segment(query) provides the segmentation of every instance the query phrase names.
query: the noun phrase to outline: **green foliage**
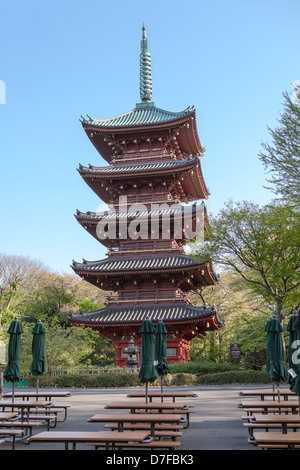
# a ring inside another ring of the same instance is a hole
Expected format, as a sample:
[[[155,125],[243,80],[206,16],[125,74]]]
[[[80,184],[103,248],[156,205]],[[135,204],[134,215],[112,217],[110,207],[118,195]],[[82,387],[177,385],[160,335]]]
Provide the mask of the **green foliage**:
[[[250,351],[248,350],[257,351],[264,350],[266,346],[266,334],[264,330],[265,327],[270,315],[263,314],[260,312],[255,312],[255,311],[250,314],[246,314],[242,312],[236,319],[235,330],[239,338],[239,342],[242,346],[242,351]]]
[[[244,384],[250,383],[257,384],[270,384],[270,376],[264,371],[242,370],[229,370],[225,372],[208,373],[203,375],[188,373],[176,373],[168,374],[163,377],[163,386],[179,386],[186,385],[190,386],[205,385]],[[110,388],[133,387],[142,387],[138,374],[134,373],[114,374],[105,373],[97,375],[63,375],[55,377],[45,376],[40,376],[40,386],[44,388],[52,387],[65,388]],[[149,386],[152,387],[160,387],[160,377]],[[36,382],[34,377],[30,377],[30,386],[34,387]]]
[[[262,370],[265,368],[266,364],[266,349],[260,350],[253,349],[253,351],[250,347],[244,355],[241,362],[243,366],[246,369],[258,370]]]
[[[101,367],[109,365],[115,365],[115,349],[114,342],[109,338],[101,336],[96,337],[96,333],[94,333],[95,337],[93,348],[88,354],[82,356],[79,362],[82,364],[84,364]]]
[[[103,307],[103,300],[105,294],[99,289],[81,280],[77,275],[60,275],[50,272],[38,262],[25,257],[10,255],[0,254],[0,336],[8,342],[8,336],[6,332],[10,323],[17,314],[22,323],[23,328],[22,341],[21,368],[24,372],[29,369],[32,360],[31,351],[32,336],[31,332],[38,318],[42,321],[46,330],[46,358],[48,370],[60,366],[70,366],[79,365],[83,360],[87,363],[100,365],[112,362],[112,346],[110,340],[97,338],[99,334],[87,328],[71,326],[68,316],[70,310],[77,311],[81,308],[96,309]]]
[[[293,308],[300,308],[300,240],[299,236],[300,228],[300,213],[288,204],[273,203],[262,207],[256,204],[244,201],[240,203],[228,203],[211,222],[213,235],[210,241],[200,248],[194,257],[198,260],[207,257],[220,266],[224,267],[237,274],[244,280],[255,295],[262,298],[266,304],[275,303],[277,316],[281,321],[284,309],[290,313]]]
[[[103,308],[103,303],[101,302],[94,302],[90,299],[87,297],[85,297],[82,301],[78,301],[77,303],[81,310],[84,311],[92,311],[97,310]]]
[[[40,386],[45,388],[50,387],[72,388],[73,387],[78,388],[82,387],[89,388],[108,388],[133,387],[142,386],[142,385],[137,373],[117,373],[119,374],[103,373],[105,374],[93,375],[63,375],[54,377],[48,376],[40,376]],[[196,385],[198,381],[198,377],[194,374],[182,373],[176,374],[168,374],[162,378],[164,386]],[[150,385],[154,387],[161,386],[160,377]],[[30,386],[35,386],[35,378],[31,377],[30,380]]]
[[[270,384],[270,376],[264,371],[259,371],[248,370],[244,371],[234,371],[224,372],[213,374],[203,375],[199,377],[198,381],[198,385],[212,385],[235,384],[239,383],[242,384]]]
[[[262,145],[262,150],[259,155],[268,173],[271,174],[271,178],[267,181],[272,184],[271,188],[278,196],[293,203],[299,207],[300,197],[300,104],[300,88],[298,85],[292,97],[287,92],[283,93],[284,101],[284,109],[279,118],[279,126],[274,129],[268,128],[271,139],[271,144],[264,142]]]
[[[49,386],[56,387],[78,388],[82,387],[89,388],[111,388],[118,387],[137,386],[141,384],[137,374],[131,374],[127,373],[121,374],[120,373],[116,374],[104,373],[105,374],[93,375],[63,375],[54,377],[44,376],[40,377],[40,382],[41,386],[45,388]]]
[[[170,374],[177,374],[181,373],[192,374],[199,374],[197,375],[210,374],[220,372],[235,370],[236,368],[233,363],[229,363],[221,364],[223,363],[204,362],[200,362],[192,361],[190,362],[180,362],[174,363],[169,365],[169,370]]]
[[[46,332],[46,368],[50,373],[54,368],[61,367],[65,367],[77,365],[80,361],[81,357],[91,353],[92,349],[97,337],[97,333],[93,332],[92,330],[81,327],[70,327],[66,328],[61,326],[55,319],[42,322]],[[32,359],[31,346],[32,348],[32,331],[34,327],[34,323],[22,322],[23,332],[21,336],[21,370],[25,372],[29,370]]]

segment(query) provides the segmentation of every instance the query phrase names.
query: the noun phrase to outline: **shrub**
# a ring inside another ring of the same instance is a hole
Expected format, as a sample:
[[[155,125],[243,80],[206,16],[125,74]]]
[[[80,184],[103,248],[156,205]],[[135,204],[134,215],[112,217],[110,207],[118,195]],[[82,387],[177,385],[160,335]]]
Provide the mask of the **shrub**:
[[[228,371],[235,370],[239,369],[239,366],[235,366],[233,363],[229,363],[221,364],[223,363],[203,362],[192,361],[190,362],[180,362],[174,363],[169,365],[169,372],[172,374],[180,373],[197,374],[203,375],[204,374],[208,374]]]
[[[256,384],[270,384],[270,378],[269,374],[264,371],[245,370],[247,371],[232,371],[224,372],[213,374],[202,375],[198,376],[198,384],[213,385],[218,385],[239,383]]]
[[[199,373],[195,374],[182,372],[176,373],[169,373],[163,377],[163,386],[178,386],[187,385],[191,386],[202,385],[220,385],[237,383],[270,384],[270,375],[265,371],[243,370],[226,370],[228,371],[205,374]],[[97,375],[63,375],[55,377],[45,376],[40,376],[40,387],[79,388],[115,388],[143,386],[139,378],[137,373],[112,374],[108,373]],[[160,387],[162,378],[158,377],[150,386]],[[36,378],[32,376],[29,379],[30,386],[35,388]]]

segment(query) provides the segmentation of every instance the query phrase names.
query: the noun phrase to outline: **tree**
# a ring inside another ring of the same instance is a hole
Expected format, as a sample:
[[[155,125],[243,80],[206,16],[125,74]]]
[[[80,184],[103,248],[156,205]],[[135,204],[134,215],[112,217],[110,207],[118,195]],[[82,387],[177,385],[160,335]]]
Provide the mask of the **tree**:
[[[276,314],[279,320],[283,321],[284,309],[289,312],[300,307],[300,213],[290,205],[275,202],[262,207],[256,204],[244,201],[240,203],[227,203],[217,216],[211,219],[211,240],[200,247],[193,255],[198,262],[212,261],[222,267],[226,267],[240,276],[254,293],[261,297],[269,304],[275,304]]]
[[[287,92],[283,93],[284,99],[284,110],[279,119],[280,126],[273,130],[268,127],[272,140],[272,144],[264,142],[262,144],[263,149],[260,153],[259,156],[264,165],[265,169],[271,174],[271,178],[267,181],[272,184],[271,189],[278,195],[284,199],[287,199],[299,206],[300,200],[300,103],[300,85],[295,86],[295,91],[291,97]]]
[[[15,314],[20,315],[26,303],[31,299],[42,276],[47,272],[47,268],[45,267],[39,262],[28,257],[18,256],[14,255],[0,254],[0,322],[10,321]]]
[[[50,317],[58,317],[62,325],[68,323],[67,317],[71,309],[78,310],[87,308],[96,309],[102,307],[102,300],[105,294],[98,288],[89,284],[85,281],[81,280],[80,276],[67,274],[61,275],[47,272],[41,277],[34,293],[23,308],[24,315],[31,320],[41,318],[45,316]]]
[[[263,298],[252,291],[245,280],[235,272],[225,269],[222,273],[219,281],[217,285],[212,287],[207,287],[202,293],[203,300],[209,305],[214,305],[219,319],[224,320],[224,325],[222,329],[216,332],[207,332],[203,339],[194,338],[191,342],[191,359],[198,359],[213,360],[217,362],[228,362],[230,355],[230,344],[237,342],[241,345],[243,355],[248,356],[251,351],[263,350],[265,346],[258,338],[257,324],[258,319],[262,318],[262,322],[266,324],[269,314]],[[195,294],[189,294],[195,305],[199,305],[199,297]]]
[[[73,327],[65,328],[60,325],[55,318],[42,321],[46,332],[46,368],[49,373],[55,368],[60,367],[76,366],[80,365],[80,360],[88,355],[92,352],[94,345],[97,340],[97,333],[88,328],[80,327]],[[23,331],[21,343],[21,367],[23,371],[29,370],[32,358],[31,352],[32,338],[32,331],[35,323],[23,322]]]

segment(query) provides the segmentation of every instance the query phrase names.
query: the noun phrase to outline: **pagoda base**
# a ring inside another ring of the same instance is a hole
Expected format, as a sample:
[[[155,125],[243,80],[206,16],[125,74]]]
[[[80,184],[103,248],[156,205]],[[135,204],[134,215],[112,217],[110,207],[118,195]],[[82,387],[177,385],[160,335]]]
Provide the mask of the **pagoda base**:
[[[178,306],[157,306],[139,307],[135,306],[121,307],[116,308],[108,307],[92,312],[81,312],[77,314],[72,313],[69,319],[74,326],[83,325],[99,332],[99,335],[110,338],[114,342],[115,348],[115,360],[116,366],[122,366],[126,365],[127,355],[123,352],[128,346],[129,339],[133,338],[134,346],[140,348],[141,346],[141,336],[139,332],[143,321],[146,317],[150,318],[155,326],[158,321],[162,320],[165,324],[167,331],[167,360],[169,364],[173,362],[185,362],[190,360],[190,340],[196,337],[204,337],[207,331],[214,331],[222,328],[222,324],[218,318],[214,307],[209,308],[205,306],[197,307],[187,304]]]

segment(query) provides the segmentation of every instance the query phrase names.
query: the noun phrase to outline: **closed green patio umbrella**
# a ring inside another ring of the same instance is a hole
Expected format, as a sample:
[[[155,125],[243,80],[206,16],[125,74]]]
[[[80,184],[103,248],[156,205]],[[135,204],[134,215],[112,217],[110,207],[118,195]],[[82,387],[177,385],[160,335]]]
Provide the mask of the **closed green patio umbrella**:
[[[278,388],[278,401],[280,401],[279,386],[280,382],[286,382],[288,378],[288,374],[287,369],[285,363],[285,356],[282,339],[282,335],[283,329],[279,321],[276,317],[271,317],[266,326],[264,331],[268,332],[267,333],[267,358],[266,369],[269,374],[274,388],[274,383],[276,383]]]
[[[21,339],[21,333],[23,333],[22,325],[16,316],[15,318],[11,323],[9,327],[8,332],[10,335],[8,349],[8,362],[3,375],[4,379],[12,383],[12,402],[14,402],[14,392],[15,382],[20,382],[20,361]]]
[[[294,312],[291,317],[287,326],[287,331],[289,331],[289,345],[288,350],[289,370],[290,374],[288,380],[290,386],[290,390],[298,395],[299,399],[299,406],[300,404],[300,361],[299,354],[296,352],[299,350],[300,342],[300,312]],[[299,414],[300,412],[300,405],[299,407]]]
[[[161,393],[163,390],[163,376],[168,373],[168,366],[166,357],[167,355],[167,345],[166,340],[167,334],[167,330],[163,321],[159,321],[156,326],[155,331],[156,335],[155,336],[155,360],[156,364],[155,366],[159,375],[161,378]]]
[[[45,330],[40,320],[38,320],[32,332],[33,336],[32,345],[32,362],[30,368],[31,373],[37,377],[36,382],[36,392],[38,395],[39,381],[39,376],[45,372],[45,358],[46,354],[45,349]]]
[[[142,325],[139,331],[142,335],[141,342],[141,356],[142,360],[140,369],[139,374],[139,378],[141,382],[146,384],[146,404],[148,401],[148,382],[152,383],[158,377],[158,373],[155,367],[154,362],[154,334],[155,330],[151,320],[147,317],[143,321]]]

